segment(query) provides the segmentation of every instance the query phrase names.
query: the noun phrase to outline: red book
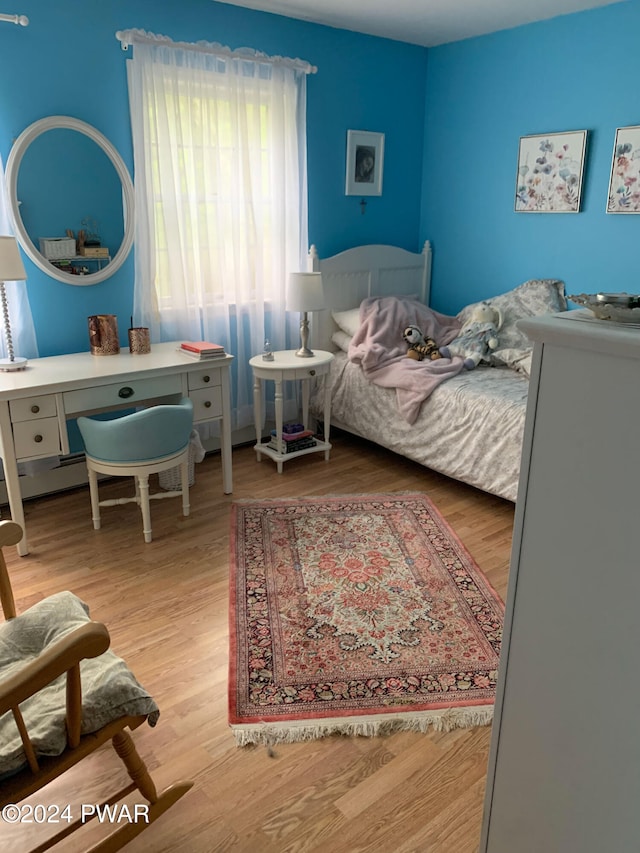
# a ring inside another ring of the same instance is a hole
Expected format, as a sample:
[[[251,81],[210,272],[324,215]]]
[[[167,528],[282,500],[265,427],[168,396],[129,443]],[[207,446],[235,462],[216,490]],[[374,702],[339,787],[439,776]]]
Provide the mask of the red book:
[[[190,352],[200,354],[223,353],[225,348],[221,345],[207,342],[182,342],[181,348]]]

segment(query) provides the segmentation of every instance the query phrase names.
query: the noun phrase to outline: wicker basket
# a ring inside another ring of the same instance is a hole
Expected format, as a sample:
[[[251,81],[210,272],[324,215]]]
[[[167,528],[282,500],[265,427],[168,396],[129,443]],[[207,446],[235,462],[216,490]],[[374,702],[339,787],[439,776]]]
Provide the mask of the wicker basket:
[[[158,477],[159,487],[168,491],[177,491],[181,490],[181,473],[180,466],[175,467],[159,472]],[[193,444],[190,444],[189,451],[188,464],[189,486],[192,487],[195,483],[195,448]]]
[[[76,255],[76,242],[73,238],[63,237],[57,238],[39,238],[40,253],[48,260],[52,260],[72,258]]]

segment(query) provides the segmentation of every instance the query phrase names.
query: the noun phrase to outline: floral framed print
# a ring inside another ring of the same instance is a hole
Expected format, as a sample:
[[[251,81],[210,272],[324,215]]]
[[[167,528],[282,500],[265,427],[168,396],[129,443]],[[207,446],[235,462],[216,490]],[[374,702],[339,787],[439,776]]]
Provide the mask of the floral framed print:
[[[607,203],[607,213],[627,213],[636,214],[640,213],[640,125],[617,128],[614,145]]]
[[[382,187],[384,152],[384,133],[350,130],[347,134],[346,179],[345,195],[374,196],[382,194]]]
[[[531,213],[579,213],[585,159],[587,130],[564,132],[520,137],[516,184],[515,211]]]

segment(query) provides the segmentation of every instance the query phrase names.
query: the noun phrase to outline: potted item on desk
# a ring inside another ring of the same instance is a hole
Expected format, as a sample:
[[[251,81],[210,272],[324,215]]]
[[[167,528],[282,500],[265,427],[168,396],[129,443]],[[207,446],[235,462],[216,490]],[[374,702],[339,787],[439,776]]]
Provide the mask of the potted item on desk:
[[[117,315],[110,314],[88,316],[88,322],[90,346],[92,355],[100,356],[118,354],[120,350],[117,322]]]
[[[133,317],[131,317],[130,326],[128,330],[129,347],[131,355],[147,354],[151,352],[150,337],[150,332],[148,327],[133,327]]]

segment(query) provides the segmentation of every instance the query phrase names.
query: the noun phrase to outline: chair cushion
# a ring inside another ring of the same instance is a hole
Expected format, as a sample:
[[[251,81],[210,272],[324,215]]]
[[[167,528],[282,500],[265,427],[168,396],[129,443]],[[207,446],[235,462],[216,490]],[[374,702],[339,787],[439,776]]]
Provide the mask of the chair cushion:
[[[182,398],[179,404],[171,405],[162,404],[143,409],[130,414],[106,420],[95,418],[79,417],[77,423],[88,455],[98,460],[117,463],[140,463],[161,458],[182,451],[188,446],[193,426],[193,404],[190,398]]]
[[[48,646],[89,620],[89,607],[70,591],[64,591],[44,599],[16,618],[0,625],[0,679],[4,679],[35,658]],[[80,665],[83,701],[82,734],[94,732],[119,717],[130,715],[148,715],[148,723],[154,726],[160,714],[156,703],[137,681],[123,660],[109,650],[96,658],[83,660]],[[66,675],[63,675],[20,705],[23,717],[37,755],[52,756],[61,754],[66,747],[65,706]],[[14,773],[27,763],[22,744],[12,713],[8,712],[0,718],[0,774],[4,776]]]

